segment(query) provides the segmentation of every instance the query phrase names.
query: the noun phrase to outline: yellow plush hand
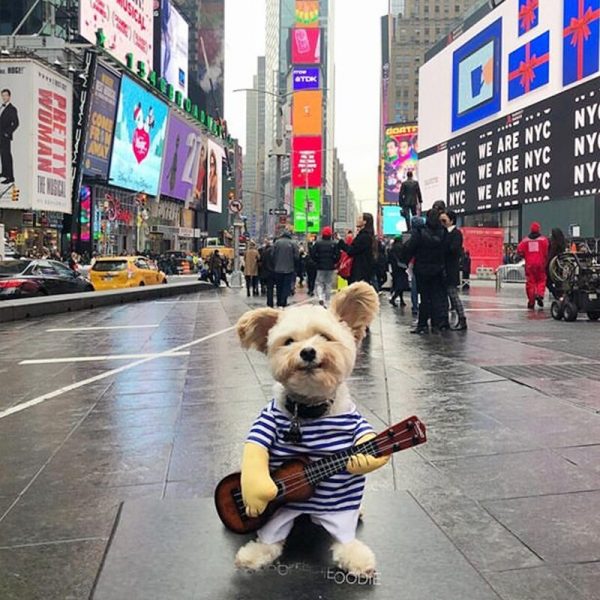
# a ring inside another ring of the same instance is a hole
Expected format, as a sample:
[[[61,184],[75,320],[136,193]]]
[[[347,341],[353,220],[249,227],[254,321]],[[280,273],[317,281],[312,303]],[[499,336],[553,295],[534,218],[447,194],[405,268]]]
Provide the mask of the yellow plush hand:
[[[276,497],[278,490],[269,473],[269,458],[268,451],[260,445],[249,442],[245,444],[242,461],[241,479],[242,495],[244,503],[246,507],[246,514],[250,517],[257,517],[264,512],[268,503]]]
[[[362,454],[355,454],[348,461],[346,468],[348,472],[354,475],[365,475],[383,466],[388,462],[390,457],[388,456],[377,458],[370,455]]]

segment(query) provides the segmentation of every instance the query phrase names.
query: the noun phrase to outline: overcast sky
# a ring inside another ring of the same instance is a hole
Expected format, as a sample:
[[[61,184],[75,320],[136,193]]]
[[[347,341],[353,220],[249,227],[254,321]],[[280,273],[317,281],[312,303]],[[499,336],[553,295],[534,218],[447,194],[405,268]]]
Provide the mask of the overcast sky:
[[[381,54],[380,47],[380,17],[387,12],[387,0],[335,0],[335,25],[336,104],[335,137],[341,159],[347,170],[351,187],[359,201],[365,200],[364,210],[374,210],[377,196],[377,182]],[[245,93],[233,93],[234,89],[252,87],[252,79],[256,71],[256,60],[259,55],[264,55],[265,33],[265,0],[226,0],[225,113],[231,133],[245,145]]]

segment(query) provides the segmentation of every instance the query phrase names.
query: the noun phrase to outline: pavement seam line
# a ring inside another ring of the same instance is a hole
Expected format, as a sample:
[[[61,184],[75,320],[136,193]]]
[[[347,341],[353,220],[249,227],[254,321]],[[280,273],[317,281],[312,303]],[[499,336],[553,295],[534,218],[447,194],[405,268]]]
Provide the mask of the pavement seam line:
[[[235,329],[235,325],[209,335],[157,354],[151,357],[139,360],[134,362],[97,375],[92,377],[61,388],[28,401],[13,406],[1,412],[0,413],[0,419],[4,418],[32,407],[59,396],[67,392],[72,391],[128,370],[145,363],[161,358],[169,357],[172,353],[181,351],[229,332]]]

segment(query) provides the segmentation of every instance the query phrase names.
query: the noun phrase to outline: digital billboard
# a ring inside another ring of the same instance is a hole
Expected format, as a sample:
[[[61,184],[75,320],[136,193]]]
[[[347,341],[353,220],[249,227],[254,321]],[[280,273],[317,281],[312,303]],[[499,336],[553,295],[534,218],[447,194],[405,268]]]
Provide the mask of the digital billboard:
[[[97,33],[101,28],[103,35],[103,47],[121,63],[126,64],[126,55],[131,52],[136,60],[142,60],[146,62],[149,72],[153,67],[153,0],[79,0],[79,33],[89,41],[95,44],[97,40]]]
[[[79,217],[79,240],[83,243],[90,243],[91,239],[92,215],[92,192],[90,186],[85,185],[80,188],[79,199],[80,214]]]
[[[166,130],[168,110],[167,105],[128,77],[123,77],[121,84],[110,169],[110,181],[113,185],[135,191],[154,195],[158,193]]]
[[[600,65],[600,0],[564,0],[563,33],[565,42],[563,46],[563,80],[565,86],[598,72]]]
[[[407,231],[406,221],[402,214],[399,206],[383,206],[383,235],[392,236],[401,235]]]
[[[322,109],[323,95],[321,91],[301,91],[293,94],[292,122],[293,130],[295,135],[320,135],[322,132],[322,124],[323,116]]]
[[[294,137],[292,146],[293,148],[293,171],[292,175],[294,187],[302,187],[317,188],[321,186],[322,178],[322,139],[319,135],[318,137]]]
[[[0,180],[0,208],[28,209],[71,213],[72,153],[72,99],[73,93],[71,81],[33,60],[8,60],[0,62],[0,87],[4,90],[2,99],[4,106],[2,112],[2,141],[0,157],[2,176]],[[18,201],[12,202],[12,188],[18,191]]]
[[[222,184],[223,148],[209,139],[207,147],[207,209],[211,212],[221,213],[223,209],[222,200]]]
[[[318,27],[319,23],[319,0],[296,0],[295,7],[295,17],[296,25],[298,26],[310,28],[311,27]]]
[[[321,199],[321,193],[320,189],[314,189],[296,188],[294,191],[294,231],[297,233],[307,233],[307,217],[308,219],[308,233],[318,233],[320,229]]]
[[[319,67],[309,67],[305,68],[294,68],[292,73],[293,89],[294,91],[309,90],[318,90],[320,87],[320,71]]]
[[[203,145],[203,136],[201,136],[200,131],[192,126],[184,119],[171,112],[168,123],[160,188],[160,193],[173,198],[192,203],[194,199],[195,185],[196,185],[201,154],[206,158],[206,154],[201,152]]]
[[[321,30],[318,28],[293,28],[290,37],[291,38],[292,50],[291,54],[292,58],[293,65],[303,65],[320,64],[321,60]]]
[[[188,58],[189,48],[189,26],[186,20],[169,0],[160,0],[160,10],[155,12],[159,14],[155,21],[155,28],[160,27],[160,75],[175,87],[175,91],[180,91],[184,97],[188,97],[188,76],[189,62]]]
[[[470,40],[454,52],[453,66],[452,127],[453,131],[458,130],[500,111],[501,105],[502,26],[502,19],[499,19]]]
[[[550,69],[550,34],[548,31],[530,41],[509,54],[508,96],[510,100],[520,97],[549,83]]]
[[[383,203],[398,203],[400,188],[410,170],[418,180],[418,125],[401,123],[386,125],[385,130],[383,154]]]
[[[115,124],[120,82],[120,76],[100,64],[97,64],[91,95],[91,101],[88,122],[88,127],[83,158],[83,174],[87,176],[97,176],[105,180],[108,176],[111,148]]]

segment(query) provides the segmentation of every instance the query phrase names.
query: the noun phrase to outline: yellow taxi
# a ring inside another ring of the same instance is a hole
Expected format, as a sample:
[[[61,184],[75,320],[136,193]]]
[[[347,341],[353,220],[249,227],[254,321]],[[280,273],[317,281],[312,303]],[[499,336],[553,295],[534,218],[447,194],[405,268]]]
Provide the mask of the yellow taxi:
[[[122,288],[128,288],[167,283],[166,275],[156,267],[152,261],[142,256],[120,256],[116,257],[98,257],[89,272],[90,280],[95,290],[106,290]]]

